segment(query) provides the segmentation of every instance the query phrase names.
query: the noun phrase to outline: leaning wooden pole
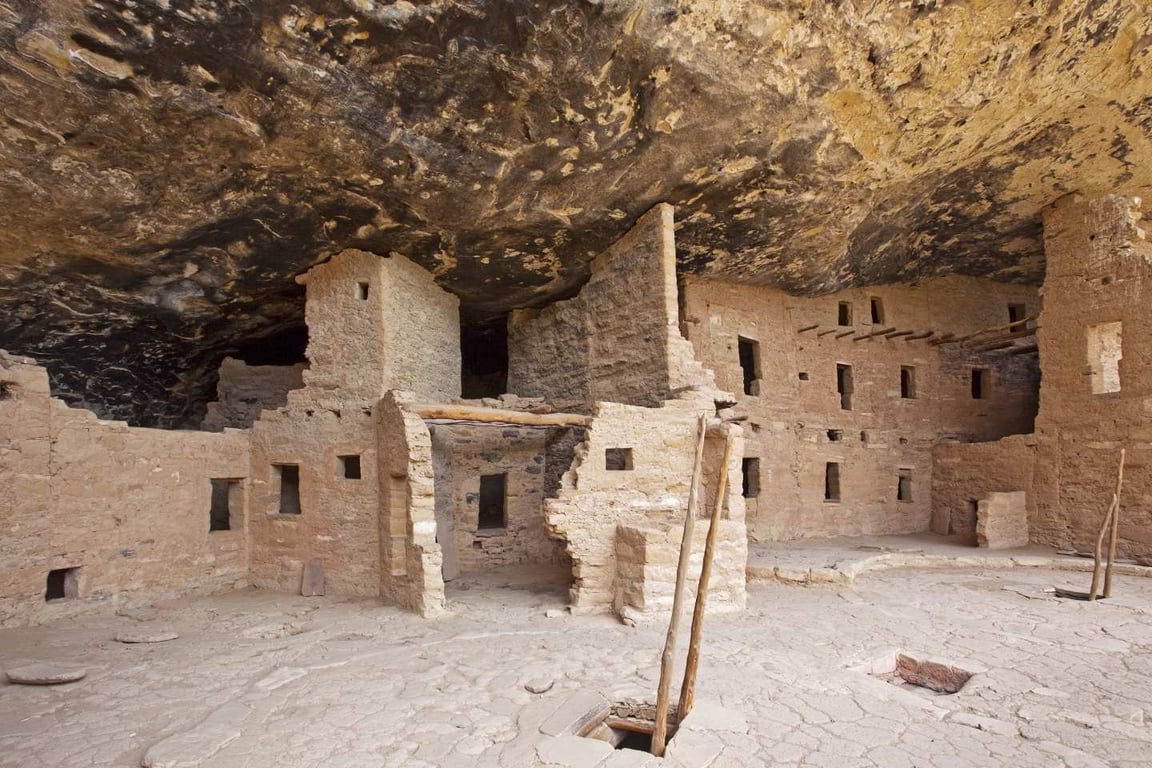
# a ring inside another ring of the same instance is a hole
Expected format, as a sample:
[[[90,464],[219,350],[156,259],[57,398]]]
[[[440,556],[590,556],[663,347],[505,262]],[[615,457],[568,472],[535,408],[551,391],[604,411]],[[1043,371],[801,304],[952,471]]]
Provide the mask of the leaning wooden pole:
[[[1101,566],[1104,539],[1107,533],[1112,517],[1115,505],[1115,495],[1108,508],[1100,527],[1094,548],[1093,559],[1093,572],[1091,584],[1088,596],[1088,601],[1095,601],[1100,584]]]
[[[1122,448],[1120,454],[1120,463],[1116,489],[1113,499],[1113,513],[1107,564],[1105,571],[1102,597],[1107,598],[1111,596],[1112,573],[1116,554],[1120,513],[1120,502],[1124,472],[1126,449]]]
[[[698,435],[693,473],[691,480],[673,599],[672,611],[661,661],[661,670],[657,694],[655,728],[652,738],[652,755],[662,757],[665,751],[669,705],[669,694],[682,599],[692,547],[692,536],[696,514],[698,492],[703,466],[703,457],[707,426],[707,415],[701,414],[699,418]]]
[[[725,505],[733,438],[731,427],[725,427],[725,444],[717,488],[717,493],[712,513],[697,590],[685,670],[677,712],[678,718],[682,721],[691,710],[694,704],[695,685],[700,654],[700,647],[703,623],[711,570],[722,512]]]

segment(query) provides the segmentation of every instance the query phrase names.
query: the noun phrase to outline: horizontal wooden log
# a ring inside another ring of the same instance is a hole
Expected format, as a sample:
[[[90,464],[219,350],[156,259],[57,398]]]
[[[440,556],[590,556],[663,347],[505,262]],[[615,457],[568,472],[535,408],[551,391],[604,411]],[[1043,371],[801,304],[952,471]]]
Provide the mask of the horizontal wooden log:
[[[589,426],[592,420],[590,416],[566,413],[535,414],[530,412],[448,404],[416,404],[405,406],[405,409],[418,415],[425,420],[492,423],[531,426]]]
[[[819,327],[819,324],[813,324],[798,329],[796,333],[802,333],[813,330]]]
[[[851,330],[842,332],[836,334],[835,338],[838,339],[844,338],[844,337],[853,335],[857,332],[854,330]]]
[[[895,331],[885,335],[889,339],[897,338],[914,334],[916,332],[913,330],[901,330],[899,331]]]
[[[896,327],[887,327],[863,336],[854,337],[853,341],[857,341],[869,339],[879,336],[883,336],[896,330]]]
[[[821,331],[817,333],[817,337],[822,337],[836,332],[836,329],[828,329],[830,330]]]
[[[927,339],[935,335],[935,331],[931,330],[930,331],[922,332],[914,334],[905,338],[905,342],[921,340]]]

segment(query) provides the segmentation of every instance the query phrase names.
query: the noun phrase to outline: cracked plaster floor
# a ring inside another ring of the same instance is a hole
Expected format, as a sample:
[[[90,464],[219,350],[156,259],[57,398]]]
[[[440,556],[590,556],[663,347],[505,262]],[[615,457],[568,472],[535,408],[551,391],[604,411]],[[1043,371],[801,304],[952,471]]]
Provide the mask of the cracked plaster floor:
[[[42,660],[78,661],[90,670],[86,680],[59,687],[0,686],[0,767],[137,766],[150,746],[168,738],[170,764],[238,768],[309,766],[453,766],[517,768],[544,764],[541,755],[573,765],[649,765],[642,752],[585,755],[540,733],[540,725],[577,692],[593,690],[612,698],[653,693],[665,625],[623,626],[608,616],[544,616],[545,610],[564,605],[563,585],[540,585],[509,577],[464,577],[449,593],[454,616],[430,621],[375,604],[250,592],[174,603],[117,616],[87,617],[31,629],[0,630],[0,667]],[[1043,591],[1054,584],[1086,589],[1085,574],[1016,570],[897,570],[860,576],[852,588],[751,584],[747,612],[709,617],[697,697],[712,714],[684,758],[686,764],[722,766],[792,765],[849,768],[856,766],[1146,766],[1152,763],[1152,733],[1143,718],[1152,712],[1152,580],[1120,576],[1115,589],[1125,604],[1060,602]],[[887,647],[986,668],[958,694],[945,697],[891,685],[847,668],[875,657]],[[181,638],[157,645],[124,645],[111,640],[119,630],[173,628]],[[556,680],[546,694],[529,694],[523,684],[540,677]]]

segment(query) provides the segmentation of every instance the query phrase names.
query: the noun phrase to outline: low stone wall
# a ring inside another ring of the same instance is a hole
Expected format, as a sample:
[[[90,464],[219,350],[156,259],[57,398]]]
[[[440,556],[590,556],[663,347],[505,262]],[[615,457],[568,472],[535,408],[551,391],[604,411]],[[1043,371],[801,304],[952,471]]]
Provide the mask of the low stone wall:
[[[200,428],[209,431],[221,431],[225,428],[250,428],[259,417],[262,410],[270,410],[282,407],[287,403],[288,392],[303,387],[304,364],[288,366],[250,366],[240,360],[225,358],[220,367],[216,401],[208,403],[206,415]]]
[[[0,518],[4,519],[3,546],[0,550],[0,626],[14,626],[57,619],[100,608],[109,608],[190,593],[213,593],[247,584],[246,495],[249,461],[247,433],[229,431],[222,434],[133,428],[123,423],[100,420],[86,410],[70,408],[50,395],[47,372],[30,360],[0,355],[0,381],[6,382],[0,402]],[[228,494],[230,530],[210,531],[214,478],[234,481],[234,492]],[[49,572],[75,568],[60,580],[68,584],[63,598],[49,600]]]
[[[991,493],[1022,491],[1028,493],[1025,503],[1028,510],[1034,506],[1031,497],[1036,458],[1036,439],[1032,434],[1008,437],[994,442],[969,444],[955,443],[941,443],[932,448],[932,531],[944,535],[957,535],[973,544],[977,543],[977,510],[979,502]]]

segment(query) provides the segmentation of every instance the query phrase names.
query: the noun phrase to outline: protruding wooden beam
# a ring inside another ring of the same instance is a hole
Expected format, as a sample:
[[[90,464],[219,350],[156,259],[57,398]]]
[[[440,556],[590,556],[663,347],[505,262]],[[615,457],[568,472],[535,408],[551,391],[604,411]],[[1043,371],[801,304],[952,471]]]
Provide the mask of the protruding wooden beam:
[[[813,324],[801,328],[797,330],[797,333],[802,333],[816,329],[819,327],[819,324]]]
[[[836,334],[835,338],[838,339],[844,338],[844,337],[853,335],[857,332],[854,330],[851,330],[842,332]]]
[[[879,336],[883,336],[896,330],[896,327],[888,327],[862,336],[854,337],[853,341],[857,341],[869,339]]]
[[[892,339],[900,337],[907,336],[914,334],[916,332],[913,330],[899,330],[885,335],[888,339]]]
[[[473,422],[535,426],[576,426],[587,427],[592,423],[592,417],[579,414],[561,413],[538,414],[529,412],[449,404],[415,404],[404,406],[405,410],[414,413],[427,420]]]
[[[930,330],[925,332],[916,333],[905,338],[904,341],[907,342],[922,340],[927,339],[935,335],[935,330]]]
[[[836,329],[831,329],[829,330],[821,331],[817,334],[817,338],[822,337],[836,332]]]
[[[1038,353],[1038,346],[1034,344],[1030,345],[1020,346],[1007,352],[1007,355],[1012,356],[1028,354],[1034,354]]]

